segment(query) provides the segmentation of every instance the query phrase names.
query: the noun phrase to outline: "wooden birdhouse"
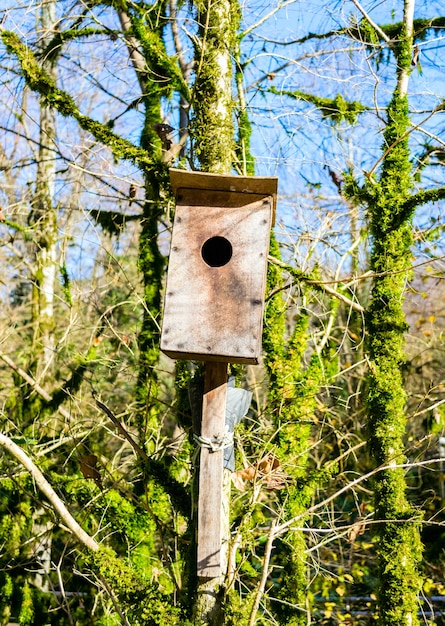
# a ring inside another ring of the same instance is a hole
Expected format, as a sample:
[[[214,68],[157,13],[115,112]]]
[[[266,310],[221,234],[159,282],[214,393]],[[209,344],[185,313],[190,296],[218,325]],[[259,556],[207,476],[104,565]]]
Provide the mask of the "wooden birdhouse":
[[[176,206],[166,287],[164,315],[160,349],[169,356],[175,358],[238,363],[258,363],[261,351],[261,336],[270,230],[274,220],[277,186],[277,178],[225,176],[171,169],[170,174],[176,201]]]

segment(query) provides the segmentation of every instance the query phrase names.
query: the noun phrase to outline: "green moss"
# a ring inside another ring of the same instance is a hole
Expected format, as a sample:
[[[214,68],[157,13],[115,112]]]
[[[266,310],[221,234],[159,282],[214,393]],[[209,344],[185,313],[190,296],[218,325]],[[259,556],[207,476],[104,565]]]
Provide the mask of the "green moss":
[[[430,30],[439,31],[445,29],[445,17],[434,17],[436,18],[422,19],[417,18],[413,21],[414,37],[414,41],[423,41]],[[362,19],[357,26],[351,25],[347,33],[365,43],[376,45],[382,41],[379,35],[372,26],[370,26],[366,19]],[[396,42],[403,38],[403,34],[404,26],[402,22],[393,23],[380,25],[381,30],[388,36],[391,41]]]
[[[29,582],[24,582],[22,590],[22,599],[19,617],[19,622],[20,626],[33,626],[34,622],[34,615],[33,596],[32,591],[28,583]]]
[[[247,111],[241,110],[238,116],[238,136],[236,146],[236,153],[238,160],[241,164],[242,168],[242,172],[249,176],[255,174],[255,160],[251,151],[251,139],[252,129]]]
[[[283,271],[277,264],[269,264],[267,291],[275,294],[267,302],[263,339],[266,366],[269,379],[269,404],[277,434],[274,442],[277,446],[274,450],[285,470],[292,476],[293,480],[283,495],[282,504],[287,519],[305,514],[314,493],[316,481],[308,475],[308,452],[317,395],[326,379],[322,360],[318,354],[314,354],[306,366],[304,359],[310,337],[308,315],[300,313],[294,324],[291,335],[287,338],[286,325],[286,307],[280,289],[283,285]],[[286,602],[277,606],[277,616],[282,624],[306,625],[307,571],[305,554],[306,548],[303,532],[293,531],[286,535],[280,549],[280,564],[284,570],[278,593]],[[270,250],[271,257],[280,258],[279,244],[272,235]],[[336,360],[330,354],[326,360],[331,360],[335,371]],[[298,278],[299,273],[289,268],[290,272]]]
[[[143,55],[148,67],[148,73],[147,78],[150,82],[154,82],[158,90],[166,97],[170,97],[174,90],[178,92],[188,101],[190,97],[188,86],[184,80],[176,57],[167,54],[162,34],[164,22],[158,20],[155,24],[148,22],[145,10],[144,15],[138,16],[132,14],[131,18],[132,24],[133,32],[142,47]]]
[[[238,125],[238,136],[236,146],[236,155],[243,175],[255,175],[255,162],[251,150],[251,139],[252,129],[247,109],[245,98],[243,80],[243,67],[241,61],[241,37],[238,37],[236,50],[234,55],[236,64],[235,81],[237,86],[238,98],[238,111],[237,115]]]
[[[231,54],[237,49],[237,33],[240,21],[240,12],[238,0],[225,0],[227,1],[209,5],[205,2],[197,1],[200,47],[196,49],[196,78],[192,97],[193,110],[192,127],[193,151],[200,164],[203,171],[222,173],[230,172],[234,147],[233,108],[233,103],[231,90],[232,70]]]
[[[145,446],[145,439],[149,433],[147,429],[158,429],[159,406],[157,402],[157,378],[155,368],[159,358],[159,331],[162,285],[162,280],[165,264],[165,260],[159,249],[157,241],[158,234],[157,227],[160,210],[151,204],[148,214],[148,208],[143,220],[139,243],[139,267],[143,277],[145,309],[141,329],[138,336],[138,340],[140,356],[139,361],[139,372],[136,391],[141,412],[139,416],[139,428],[141,444]]]
[[[48,64],[54,63],[59,55],[61,54],[63,45],[68,41],[77,40],[94,36],[101,35],[116,37],[118,33],[110,29],[99,28],[95,27],[81,28],[74,27],[63,31],[56,32],[51,40],[39,56],[39,59],[43,60]]]
[[[80,112],[72,97],[57,87],[54,80],[48,72],[38,63],[34,54],[20,39],[15,33],[8,31],[1,31],[1,37],[8,52],[16,57],[20,64],[23,76],[30,89],[40,95],[44,104],[55,109],[62,115],[66,117],[72,117],[77,120],[81,128],[91,133],[96,140],[108,146],[116,158],[129,160],[144,169],[152,167],[153,161],[149,153],[112,132],[107,126],[84,115]]]
[[[297,90],[295,91],[279,90],[274,87],[270,87],[268,91],[277,95],[286,96],[296,100],[301,100],[312,104],[321,111],[322,116],[337,124],[345,121],[351,124],[355,124],[359,115],[365,111],[370,109],[358,101],[346,101],[340,93],[334,98],[328,98],[316,96],[312,94]]]
[[[396,90],[387,110],[388,119],[384,135],[384,157],[379,179],[368,190],[370,225],[373,242],[371,268],[377,275],[374,280],[371,303],[367,315],[367,341],[371,366],[367,401],[369,420],[370,446],[376,465],[385,467],[375,478],[376,519],[381,520],[377,533],[378,541],[377,546],[379,569],[379,625],[384,626],[418,625],[417,608],[417,595],[420,589],[418,566],[421,558],[421,547],[419,531],[420,517],[407,500],[404,469],[396,466],[405,461],[403,437],[406,429],[405,394],[402,373],[404,361],[404,334],[407,329],[403,308],[405,286],[411,265],[412,228],[411,223],[412,211],[407,210],[413,187],[407,132],[409,127],[408,100]],[[395,51],[398,63],[398,73],[408,70],[411,61],[412,43],[402,30]]]
[[[440,188],[423,190],[411,195],[405,202],[400,217],[404,221],[412,215],[415,209],[430,202],[437,202],[445,198],[445,187],[438,187]]]
[[[115,553],[109,548],[102,546],[98,552],[89,553],[86,562],[100,579],[106,582],[116,598],[118,605],[132,626],[163,626],[167,624],[174,626],[182,623],[179,609],[172,605],[170,597],[162,592],[159,585],[149,582],[140,571],[126,563],[124,559],[116,557]]]
[[[62,282],[62,291],[66,302],[71,308],[72,304],[71,287],[71,283],[67,269],[65,263],[59,267],[59,270]]]

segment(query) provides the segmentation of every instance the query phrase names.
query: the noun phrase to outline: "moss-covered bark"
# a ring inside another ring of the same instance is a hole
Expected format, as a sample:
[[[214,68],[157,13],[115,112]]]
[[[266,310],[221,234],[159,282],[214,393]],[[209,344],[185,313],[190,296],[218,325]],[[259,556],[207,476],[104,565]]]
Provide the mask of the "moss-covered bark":
[[[370,229],[373,239],[371,266],[375,274],[371,303],[367,315],[367,328],[370,369],[368,403],[370,446],[377,468],[384,467],[375,477],[375,515],[379,522],[377,547],[379,567],[379,625],[384,626],[413,626],[419,623],[417,595],[420,589],[418,566],[421,556],[421,544],[419,534],[420,514],[409,505],[406,495],[405,470],[399,465],[405,461],[403,438],[406,426],[405,395],[402,373],[404,359],[404,334],[407,328],[403,310],[404,295],[411,264],[412,227],[411,215],[404,210],[412,192],[410,153],[406,133],[409,127],[408,104],[406,89],[412,55],[412,35],[407,25],[401,33],[395,52],[398,64],[398,84],[388,108],[383,150],[385,154],[379,181],[368,188]]]
[[[54,206],[54,196],[56,157],[55,147],[56,129],[56,111],[45,103],[44,97],[40,99],[40,139],[36,178],[35,196],[28,220],[32,229],[34,254],[32,285],[32,313],[34,329],[34,338],[31,356],[31,367],[41,380],[50,375],[53,362],[55,341],[54,298],[56,275],[56,263],[58,232],[57,216]],[[48,2],[42,5],[41,14],[41,25],[43,32],[41,43],[42,49],[47,42],[56,22],[56,2]],[[56,70],[55,64],[57,57],[52,57],[52,61],[45,64],[49,75],[55,80]]]
[[[269,407],[277,431],[276,442],[281,464],[292,478],[291,483],[282,498],[283,508],[287,519],[304,514],[310,503],[314,492],[314,484],[308,475],[308,455],[312,422],[316,403],[316,397],[326,377],[320,355],[315,353],[306,367],[303,362],[309,339],[307,314],[302,313],[296,322],[290,337],[286,340],[286,308],[280,292],[268,301],[263,339],[266,365],[269,377]],[[308,622],[306,544],[302,531],[291,531],[284,537],[280,559],[283,572],[277,596],[284,600],[283,604],[276,603],[276,612],[282,625],[305,626]],[[281,271],[277,265],[269,265],[268,290],[275,291],[283,282]],[[276,239],[272,236],[270,252],[273,257],[280,258],[280,252]]]
[[[193,91],[192,102],[194,112],[192,125],[193,155],[198,161],[203,171],[218,173],[230,173],[233,158],[234,146],[232,83],[233,70],[232,65],[232,56],[237,46],[237,34],[240,18],[240,8],[237,0],[218,0],[214,3],[201,0],[194,3],[198,10],[199,38],[196,48],[196,78]]]

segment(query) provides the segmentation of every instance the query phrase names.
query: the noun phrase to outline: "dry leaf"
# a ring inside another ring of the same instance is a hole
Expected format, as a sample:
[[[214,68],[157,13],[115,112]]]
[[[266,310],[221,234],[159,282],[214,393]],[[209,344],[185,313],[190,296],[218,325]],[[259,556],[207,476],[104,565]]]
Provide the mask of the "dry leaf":
[[[358,536],[362,535],[365,531],[366,525],[361,518],[358,518],[357,520],[351,527],[348,531],[348,540],[352,543],[356,540]]]
[[[80,470],[84,478],[90,479],[94,480],[95,484],[102,490],[103,487],[101,477],[98,469],[97,468],[97,463],[98,459],[96,455],[91,454],[80,457]]]
[[[261,482],[265,488],[273,490],[283,488],[290,482],[290,476],[282,469],[278,458],[270,454],[253,464],[235,473],[232,477],[235,487],[241,491],[245,491],[245,481],[254,481]]]

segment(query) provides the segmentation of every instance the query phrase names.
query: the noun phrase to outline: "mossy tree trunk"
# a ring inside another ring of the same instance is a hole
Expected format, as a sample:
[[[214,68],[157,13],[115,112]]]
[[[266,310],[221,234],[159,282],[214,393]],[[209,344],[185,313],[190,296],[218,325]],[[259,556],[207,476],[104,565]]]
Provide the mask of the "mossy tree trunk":
[[[234,143],[232,84],[233,71],[232,57],[237,47],[237,34],[240,18],[240,11],[237,0],[218,0],[214,2],[199,0],[195,3],[198,10],[199,36],[195,54],[195,67],[196,79],[193,90],[193,109],[194,113],[192,126],[193,148],[193,155],[198,161],[203,171],[225,174],[230,173],[233,161]]]
[[[292,479],[287,489],[283,491],[281,501],[285,519],[296,517],[301,519],[311,502],[316,484],[308,472],[310,441],[317,396],[329,372],[321,354],[314,352],[306,366],[305,357],[310,340],[309,315],[302,309],[294,325],[291,335],[287,337],[287,308],[282,296],[283,274],[278,265],[270,264],[268,279],[268,292],[277,291],[276,295],[268,301],[263,340],[265,352],[265,363],[269,377],[269,406],[277,433],[274,443],[281,465]],[[284,602],[274,602],[273,609],[281,624],[296,626],[306,626],[310,621],[310,609],[307,591],[308,583],[306,553],[306,542],[302,531],[291,529],[282,540],[280,548],[280,564],[282,571],[280,586],[276,596]],[[272,236],[270,254],[279,259],[280,253],[278,242]],[[334,358],[332,363],[335,368],[336,362]]]
[[[35,192],[32,208],[29,217],[29,223],[33,231],[33,243],[34,251],[32,283],[32,315],[34,330],[33,348],[30,359],[30,367],[36,376],[41,380],[50,375],[54,357],[55,340],[54,335],[55,328],[54,315],[54,296],[57,260],[57,243],[58,231],[57,218],[54,202],[56,159],[55,143],[56,137],[56,111],[40,97],[40,132],[37,165]],[[39,28],[41,32],[40,43],[41,50],[44,50],[48,42],[52,38],[56,23],[56,1],[42,2]],[[51,77],[55,78],[56,71],[55,67],[56,59],[53,58],[44,64]]]
[[[232,82],[233,75],[232,58],[236,48],[240,11],[237,0],[219,0],[212,2],[198,0],[195,4],[198,11],[199,34],[195,52],[195,69],[196,79],[194,84],[192,103],[194,113],[191,127],[193,151],[193,157],[198,161],[202,171],[214,173],[227,174],[231,171],[234,152],[234,136]],[[221,558],[221,575],[215,578],[198,580],[194,619],[196,624],[218,625],[223,623],[224,584],[228,565],[228,546],[230,534],[230,497],[231,479],[229,470],[224,470],[223,500],[221,514],[222,543]]]
[[[414,626],[419,623],[417,594],[421,591],[418,565],[421,557],[420,524],[419,513],[412,508],[406,497],[405,469],[401,465],[405,461],[403,439],[406,423],[404,386],[402,372],[404,360],[404,337],[407,327],[403,310],[404,293],[411,266],[412,225],[411,212],[405,209],[413,187],[407,132],[409,128],[407,86],[411,69],[414,1],[406,0],[404,7],[404,28],[399,41],[393,45],[398,68],[397,84],[387,111],[387,123],[384,135],[384,157],[379,182],[369,185],[369,215],[373,244],[371,264],[375,277],[367,320],[368,345],[370,364],[368,403],[370,445],[377,468],[384,467],[375,476],[375,518],[379,521],[377,550],[379,566],[378,611],[380,626]]]
[[[153,157],[153,166],[144,170],[145,186],[145,197],[139,242],[139,266],[142,276],[144,292],[144,307],[142,325],[138,336],[139,352],[139,368],[136,392],[138,404],[138,429],[140,446],[144,449],[159,426],[159,405],[157,401],[157,378],[156,367],[159,357],[159,330],[161,303],[162,281],[165,265],[165,260],[159,248],[158,235],[158,226],[163,211],[161,201],[162,175],[162,148],[160,139],[153,126],[162,122],[161,115],[161,101],[163,96],[170,96],[172,89],[171,76],[167,75],[156,54],[156,49],[165,54],[163,36],[166,20],[153,14],[153,22],[149,11],[144,19],[142,12],[137,10],[132,12],[119,9],[118,15],[124,33],[130,56],[140,86],[142,103],[144,108],[144,122],[139,145]],[[152,81],[149,76],[159,78]]]

